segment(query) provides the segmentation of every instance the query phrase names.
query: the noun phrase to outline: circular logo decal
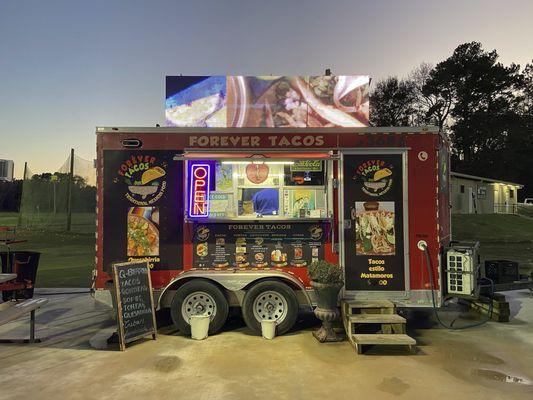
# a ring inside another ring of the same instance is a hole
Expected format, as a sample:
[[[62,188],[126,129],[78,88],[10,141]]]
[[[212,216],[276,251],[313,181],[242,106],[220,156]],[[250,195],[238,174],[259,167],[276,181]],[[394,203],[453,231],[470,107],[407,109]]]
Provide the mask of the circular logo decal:
[[[120,165],[118,175],[123,178],[123,182],[127,185],[127,192],[125,196],[130,202],[136,205],[143,206],[150,205],[158,201],[164,194],[166,187],[166,163],[160,163],[157,158],[149,155],[133,155]]]
[[[210,234],[210,230],[208,227],[204,226],[198,226],[195,233],[196,235],[196,237],[199,241],[204,242],[208,240]]]
[[[425,151],[420,151],[418,154],[418,159],[421,161],[426,161],[428,158],[428,153]]]
[[[375,197],[380,196],[386,193],[391,189],[393,182],[393,173],[394,169],[392,165],[388,164],[384,161],[379,159],[371,159],[359,165],[356,169],[353,179],[362,183],[362,191],[368,195]]]
[[[309,228],[310,236],[313,240],[319,240],[322,238],[323,232],[323,231],[322,227],[318,225],[314,225]]]
[[[264,182],[268,178],[269,174],[269,168],[267,164],[257,164],[251,163],[246,166],[246,175],[249,181],[255,184],[260,184]]]

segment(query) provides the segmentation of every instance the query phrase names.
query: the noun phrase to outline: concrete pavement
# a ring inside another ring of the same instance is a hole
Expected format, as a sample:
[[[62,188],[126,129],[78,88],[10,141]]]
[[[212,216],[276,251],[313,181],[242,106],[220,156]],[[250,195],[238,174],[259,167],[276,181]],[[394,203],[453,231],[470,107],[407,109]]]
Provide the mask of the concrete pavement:
[[[162,327],[156,341],[148,340],[131,345],[122,353],[113,345],[103,351],[91,347],[103,343],[102,338],[113,330],[114,322],[107,307],[95,302],[88,293],[58,294],[59,290],[37,291],[36,297],[46,296],[51,302],[37,314],[37,337],[47,337],[41,344],[0,344],[0,399],[156,399],[322,399],[326,398],[345,399],[353,398],[366,399],[533,399],[533,299],[527,291],[513,292],[509,295],[513,317],[510,323],[490,322],[484,326],[462,331],[451,331],[436,327],[428,312],[407,312],[411,333],[419,343],[416,354],[407,354],[404,349],[371,348],[366,355],[357,356],[348,342],[325,344],[318,343],[311,334],[317,323],[312,315],[303,315],[299,323],[299,329],[270,341],[251,335],[240,318],[233,318],[222,333],[201,341],[194,341],[175,332],[171,326]],[[0,338],[26,336],[29,328],[28,318],[0,327]],[[448,321],[456,314],[452,312],[443,316]]]

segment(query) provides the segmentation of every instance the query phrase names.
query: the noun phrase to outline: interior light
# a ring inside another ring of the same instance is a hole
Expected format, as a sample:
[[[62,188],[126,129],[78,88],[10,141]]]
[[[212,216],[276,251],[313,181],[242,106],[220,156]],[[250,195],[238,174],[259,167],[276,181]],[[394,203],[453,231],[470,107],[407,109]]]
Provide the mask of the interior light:
[[[254,164],[259,165],[263,164],[276,165],[293,165],[295,161],[222,161],[221,164],[243,165]]]

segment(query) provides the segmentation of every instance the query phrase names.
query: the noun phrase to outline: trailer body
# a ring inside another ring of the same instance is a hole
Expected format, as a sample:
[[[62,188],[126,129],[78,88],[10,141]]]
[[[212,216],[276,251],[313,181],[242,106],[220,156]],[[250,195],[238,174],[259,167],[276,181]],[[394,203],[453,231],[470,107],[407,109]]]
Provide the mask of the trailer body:
[[[230,306],[242,306],[247,291],[258,282],[275,279],[293,289],[301,308],[316,305],[306,268],[312,262],[321,259],[341,265],[346,276],[342,296],[346,299],[387,299],[402,307],[432,307],[432,287],[439,306],[442,298],[442,253],[451,241],[449,193],[449,141],[435,128],[319,128],[315,129],[256,128],[97,128],[97,251],[94,284],[98,299],[108,299],[111,263],[142,259],[149,263],[158,307],[170,307],[176,292],[185,283],[200,279],[213,283],[224,293]],[[421,244],[426,242],[436,282],[430,281]]]

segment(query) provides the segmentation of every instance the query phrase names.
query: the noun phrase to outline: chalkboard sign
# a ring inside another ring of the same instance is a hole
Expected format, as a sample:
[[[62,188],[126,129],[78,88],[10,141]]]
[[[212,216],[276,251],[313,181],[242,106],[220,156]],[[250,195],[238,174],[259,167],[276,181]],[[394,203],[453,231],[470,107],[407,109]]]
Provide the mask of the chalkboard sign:
[[[126,344],[144,337],[150,334],[155,340],[157,331],[150,273],[147,262],[136,262],[118,263],[113,264],[113,270],[116,301],[117,319],[119,331],[120,350],[125,350]]]

